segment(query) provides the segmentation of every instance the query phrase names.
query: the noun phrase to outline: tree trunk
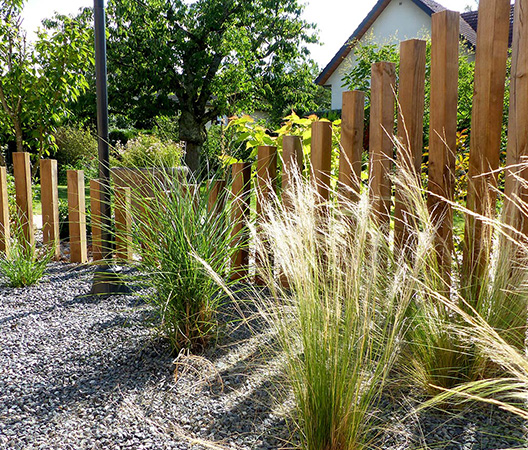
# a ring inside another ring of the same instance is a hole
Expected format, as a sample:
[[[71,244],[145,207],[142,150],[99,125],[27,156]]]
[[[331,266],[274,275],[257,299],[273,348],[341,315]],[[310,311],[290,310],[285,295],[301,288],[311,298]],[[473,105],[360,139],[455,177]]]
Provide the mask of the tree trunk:
[[[206,138],[206,130],[204,120],[200,117],[191,111],[182,110],[179,122],[179,131],[180,139],[186,142],[185,162],[191,174],[198,178],[201,168],[200,159],[201,148]]]
[[[21,123],[19,117],[15,116],[14,115],[13,118],[16,140],[17,152],[23,152],[23,135]]]

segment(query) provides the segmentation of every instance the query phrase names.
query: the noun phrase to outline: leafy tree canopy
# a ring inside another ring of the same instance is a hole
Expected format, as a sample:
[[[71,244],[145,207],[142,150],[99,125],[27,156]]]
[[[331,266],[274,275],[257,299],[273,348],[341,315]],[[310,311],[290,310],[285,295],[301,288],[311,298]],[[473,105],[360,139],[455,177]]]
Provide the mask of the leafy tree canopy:
[[[26,34],[21,25],[21,13],[24,0],[1,0],[0,5],[0,122],[2,130],[16,137],[17,151],[22,151],[30,147],[37,147],[40,157],[56,148],[52,131],[68,116],[67,102],[76,99],[87,86],[83,71],[84,66],[93,63],[92,48],[87,37],[88,31],[79,25],[77,21],[65,16],[56,16],[54,20],[45,21],[45,27],[40,29],[35,43],[29,43],[26,38]]]
[[[110,104],[125,114],[131,111],[144,120],[154,117],[162,111],[180,110],[179,125],[180,138],[187,142],[186,162],[194,172],[199,169],[199,153],[206,136],[205,124],[219,116],[240,111],[251,112],[257,108],[268,109],[276,118],[292,107],[311,102],[316,88],[307,87],[312,81],[313,67],[304,44],[316,40],[312,25],[300,18],[303,8],[298,0],[199,0],[192,2],[177,0],[110,0],[108,6],[108,44]]]

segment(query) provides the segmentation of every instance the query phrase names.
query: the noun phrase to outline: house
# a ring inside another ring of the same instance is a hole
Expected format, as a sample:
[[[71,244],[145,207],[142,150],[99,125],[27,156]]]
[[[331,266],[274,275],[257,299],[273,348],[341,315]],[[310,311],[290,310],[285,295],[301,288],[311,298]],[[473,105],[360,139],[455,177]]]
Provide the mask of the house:
[[[380,44],[395,43],[408,39],[422,38],[426,35],[430,35],[432,14],[447,9],[433,0],[379,0],[373,8],[323,70],[315,81],[317,84],[331,89],[332,94],[331,109],[340,110],[342,106],[342,94],[346,89],[342,87],[344,74],[349,72],[355,61],[353,46],[358,43],[367,41]],[[461,13],[460,24],[460,35],[473,49],[476,44],[476,36],[478,11]],[[510,19],[511,25],[513,22],[513,5]],[[512,24],[510,30],[510,40],[512,32]]]

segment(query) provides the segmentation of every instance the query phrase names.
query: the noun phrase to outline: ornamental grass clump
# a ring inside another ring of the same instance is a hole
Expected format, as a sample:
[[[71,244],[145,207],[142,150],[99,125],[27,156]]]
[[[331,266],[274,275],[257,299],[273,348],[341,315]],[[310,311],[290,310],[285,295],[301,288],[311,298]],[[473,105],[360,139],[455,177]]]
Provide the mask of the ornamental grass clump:
[[[52,245],[37,248],[27,245],[20,225],[17,220],[14,229],[14,235],[11,240],[9,254],[0,253],[0,275],[6,285],[15,288],[30,286],[37,284],[43,276],[46,269],[53,257],[54,253],[54,249]]]
[[[297,180],[289,195],[292,207],[284,207],[276,197],[265,207],[265,217],[255,231],[259,259],[264,262],[258,273],[266,281],[272,296],[258,296],[261,313],[276,332],[286,357],[286,375],[296,401],[295,419],[299,429],[303,448],[310,450],[347,450],[369,448],[382,432],[381,423],[376,414],[378,402],[389,381],[389,375],[399,357],[407,327],[406,313],[418,285],[411,265],[395,263],[386,232],[373,222],[368,196],[363,195],[359,204],[343,200],[339,203],[324,203],[311,183]]]
[[[222,291],[201,262],[205,262],[212,272],[219,274],[228,284],[230,279],[230,258],[236,247],[230,219],[229,209],[225,204],[227,198],[223,190],[215,207],[209,207],[209,199],[212,189],[208,187],[190,184],[181,176],[176,178],[170,173],[158,172],[149,179],[152,197],[144,197],[144,189],[133,193],[132,215],[135,219],[132,234],[134,251],[139,257],[138,267],[140,275],[136,278],[139,284],[150,289],[149,299],[155,307],[160,319],[159,327],[162,335],[166,337],[175,351],[185,348],[196,350],[202,349],[215,337],[217,329],[216,313],[224,298]]]
[[[471,286],[459,262],[462,256],[455,253],[455,262],[447,279],[438,267],[435,247],[432,242],[421,251],[416,252],[414,261],[421,261],[420,265],[426,269],[417,275],[417,291],[408,311],[409,325],[403,357],[398,365],[406,379],[411,380],[413,385],[419,384],[425,392],[432,396],[437,395],[440,389],[452,389],[462,384],[496,376],[500,371],[498,365],[470,339],[462,339],[460,333],[454,330],[466,330],[466,322],[461,315],[452,311],[462,308],[471,316],[480,317],[508,344],[519,350],[524,349],[528,302],[528,265],[517,242],[510,237],[500,219],[493,220],[483,217],[475,217],[489,225],[495,237],[495,245],[488,264],[484,267],[478,280],[478,288]],[[431,221],[422,187],[400,168],[398,175],[395,179],[396,189],[400,190],[414,214],[412,226],[423,235],[430,235],[431,241],[436,233],[435,224]],[[475,214],[453,202],[451,206],[466,215]]]

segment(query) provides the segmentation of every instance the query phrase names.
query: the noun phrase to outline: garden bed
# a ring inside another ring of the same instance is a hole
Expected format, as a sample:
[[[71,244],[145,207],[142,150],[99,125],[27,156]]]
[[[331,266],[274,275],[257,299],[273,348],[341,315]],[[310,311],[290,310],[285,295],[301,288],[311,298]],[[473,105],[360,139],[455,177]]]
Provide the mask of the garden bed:
[[[97,298],[86,296],[91,286],[91,269],[54,262],[40,285],[22,289],[0,288],[0,331],[2,338],[0,349],[0,448],[13,449],[47,448],[60,449],[222,449],[269,449],[288,448],[296,440],[292,425],[284,417],[293,403],[280,387],[284,385],[280,369],[282,356],[274,350],[272,334],[256,318],[244,324],[233,320],[237,313],[232,307],[223,307],[221,334],[217,345],[200,356],[171,355],[165,342],[157,338],[149,324],[156,319],[151,308],[137,295]],[[390,428],[381,440],[385,449],[402,449],[422,447],[453,449],[494,449],[527,446],[523,439],[524,425],[518,418],[493,408],[474,405],[454,416],[432,411],[409,414],[418,402],[393,390],[384,397],[382,415],[388,418]],[[254,311],[246,304],[244,314],[249,317]]]

